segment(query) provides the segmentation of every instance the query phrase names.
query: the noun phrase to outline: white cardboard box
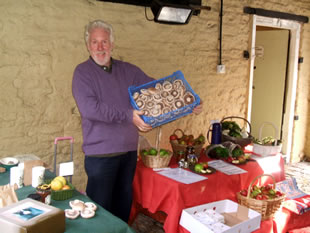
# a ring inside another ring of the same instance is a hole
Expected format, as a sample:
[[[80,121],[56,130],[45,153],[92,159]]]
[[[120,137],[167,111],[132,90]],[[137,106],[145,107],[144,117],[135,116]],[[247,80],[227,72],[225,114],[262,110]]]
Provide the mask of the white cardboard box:
[[[25,199],[0,209],[0,232],[11,233],[61,233],[65,232],[65,216],[64,211],[55,207],[34,200],[29,198]]]
[[[223,200],[214,202],[197,206],[191,208],[183,209],[180,221],[180,225],[192,233],[202,233],[200,232],[209,233],[214,233],[209,227],[198,220],[193,216],[194,213],[210,209],[216,210],[220,214],[224,215],[226,225],[230,226],[230,228],[222,232],[229,233],[248,233],[260,228],[261,218],[261,214],[253,210],[240,205],[237,203],[230,200]]]

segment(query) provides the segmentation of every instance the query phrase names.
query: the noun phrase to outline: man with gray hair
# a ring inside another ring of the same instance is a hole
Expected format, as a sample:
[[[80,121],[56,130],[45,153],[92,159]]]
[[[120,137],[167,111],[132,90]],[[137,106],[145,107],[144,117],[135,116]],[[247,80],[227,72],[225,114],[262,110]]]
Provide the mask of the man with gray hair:
[[[132,183],[136,167],[139,131],[146,132],[153,128],[144,122],[140,116],[144,112],[134,110],[130,103],[128,88],[130,86],[139,86],[154,80],[143,72],[140,68],[132,64],[111,58],[114,45],[114,38],[112,26],[101,20],[95,20],[87,25],[85,31],[85,42],[90,55],[89,59],[77,66],[74,72],[72,84],[72,92],[81,115],[82,123],[83,143],[82,147],[85,154],[85,170],[88,177],[86,192],[89,197],[106,209],[126,222],[128,222],[132,201]],[[202,111],[202,104],[193,109],[193,112],[197,114]]]
[[[83,139],[83,150],[85,154],[85,170],[88,177],[86,192],[89,197],[106,209],[126,222],[128,221],[132,202],[132,183],[135,171],[137,158],[137,148],[139,135],[138,130],[146,132],[152,129],[150,125],[146,124],[140,117],[142,112],[133,109],[130,103],[128,91],[128,87],[132,85],[138,86],[144,84],[153,80],[140,69],[132,64],[111,58],[114,45],[114,38],[112,26],[101,20],[95,20],[87,25],[85,29],[85,42],[90,55],[89,59],[77,66],[74,72],[72,84],[72,92],[81,115]]]

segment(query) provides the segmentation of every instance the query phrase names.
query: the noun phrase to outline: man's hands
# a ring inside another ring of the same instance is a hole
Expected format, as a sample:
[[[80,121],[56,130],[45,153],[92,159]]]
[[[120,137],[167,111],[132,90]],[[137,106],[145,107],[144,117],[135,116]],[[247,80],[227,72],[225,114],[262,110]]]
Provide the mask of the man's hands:
[[[143,111],[133,110],[133,122],[136,127],[141,131],[143,132],[147,132],[151,130],[152,130],[152,126],[149,126],[151,125],[145,123],[141,118],[140,115],[143,115]],[[197,115],[201,113],[203,110],[202,100],[199,105],[194,108],[192,112]]]
[[[148,124],[147,124],[141,119],[140,115],[143,115],[143,111],[134,110],[133,113],[133,122],[140,131],[145,132],[149,131],[153,128]]]
[[[197,115],[201,113],[203,110],[202,100],[199,105],[194,108],[192,112]]]

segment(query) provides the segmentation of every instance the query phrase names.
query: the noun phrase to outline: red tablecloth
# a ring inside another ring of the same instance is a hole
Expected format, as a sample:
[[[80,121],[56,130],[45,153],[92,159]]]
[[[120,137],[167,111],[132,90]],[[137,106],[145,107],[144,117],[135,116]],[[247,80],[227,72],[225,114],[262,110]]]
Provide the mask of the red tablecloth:
[[[145,167],[141,161],[138,162],[135,176],[133,184],[134,190],[134,201],[130,219],[134,219],[137,214],[137,204],[147,209],[152,213],[159,211],[165,212],[167,216],[163,226],[166,233],[186,232],[186,230],[179,225],[179,220],[183,209],[219,200],[228,199],[236,201],[236,193],[242,189],[247,188],[254,178],[262,174],[267,173],[272,174],[277,182],[285,179],[284,170],[284,162],[281,156],[268,157],[265,163],[263,162],[265,158],[259,162],[251,161],[245,164],[238,166],[247,171],[247,173],[236,175],[227,175],[218,171],[210,175],[206,175],[209,179],[191,184],[185,184],[178,182],[156,173],[150,168]],[[272,183],[271,179],[265,176],[261,180],[261,184]],[[273,221],[267,221],[264,229],[274,228]],[[173,157],[170,164],[171,167],[177,167],[176,160]],[[209,159],[205,156],[201,156],[200,161],[206,161]],[[270,231],[260,231],[265,233]]]

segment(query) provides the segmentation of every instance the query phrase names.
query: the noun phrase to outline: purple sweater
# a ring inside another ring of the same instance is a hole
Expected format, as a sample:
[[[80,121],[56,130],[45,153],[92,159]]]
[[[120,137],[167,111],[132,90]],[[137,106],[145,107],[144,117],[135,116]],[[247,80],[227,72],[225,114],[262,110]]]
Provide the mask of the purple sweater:
[[[128,88],[130,85],[138,86],[153,80],[137,67],[132,64],[113,59],[112,70],[111,74],[105,71],[95,63],[92,59],[88,60],[78,65],[74,72],[72,84],[72,92],[81,115],[82,122],[83,144],[83,150],[86,155],[91,155],[117,153],[137,150],[138,139],[139,135],[136,127],[133,123],[133,108],[130,103]]]

